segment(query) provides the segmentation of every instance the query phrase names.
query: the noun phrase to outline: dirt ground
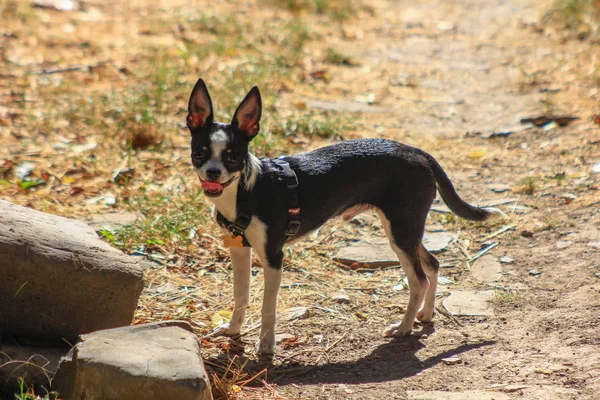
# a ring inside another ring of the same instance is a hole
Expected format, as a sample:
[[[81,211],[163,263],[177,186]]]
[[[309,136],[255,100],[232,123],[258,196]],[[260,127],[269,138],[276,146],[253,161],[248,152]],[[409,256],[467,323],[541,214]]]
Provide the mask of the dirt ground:
[[[328,10],[314,10],[315,2],[219,1],[131,2],[82,2],[80,11],[59,11],[29,7],[23,2],[2,0],[0,35],[0,180],[0,197],[41,210],[82,219],[101,212],[130,211],[143,216],[133,227],[101,234],[126,252],[146,255],[156,266],[146,272],[146,284],[135,323],[166,319],[190,319],[202,338],[207,366],[214,375],[215,390],[228,398],[387,399],[446,398],[466,399],[495,398],[560,399],[596,399],[600,393],[600,115],[600,43],[582,27],[573,33],[548,15],[552,2],[517,0],[410,1],[328,2]],[[452,317],[440,311],[432,325],[417,325],[412,338],[384,339],[380,333],[388,323],[400,320],[408,299],[407,290],[394,290],[404,277],[400,268],[369,269],[342,266],[331,259],[337,251],[362,237],[385,237],[374,216],[366,214],[349,223],[333,219],[316,236],[287,250],[280,302],[279,345],[274,362],[266,373],[253,354],[262,295],[262,271],[255,261],[247,333],[237,342],[210,336],[211,328],[232,308],[232,271],[204,200],[189,169],[187,135],[182,127],[188,93],[199,75],[207,81],[221,120],[229,117],[233,106],[254,83],[265,87],[264,139],[254,147],[258,154],[275,156],[354,137],[385,137],[418,146],[435,156],[451,177],[462,197],[475,204],[497,203],[510,219],[485,225],[469,223],[441,212],[431,211],[426,229],[451,233],[454,241],[439,255],[442,275],[454,282],[439,287],[438,306],[452,291],[493,290],[492,316]],[[474,255],[494,242],[498,243],[485,254],[511,261],[501,264],[501,279],[487,284],[475,278],[469,268]],[[580,118],[567,125],[525,126],[519,119],[542,115],[570,115]],[[307,307],[302,319],[285,319],[286,308]],[[29,180],[17,176],[21,163],[34,164]],[[344,291],[351,301],[341,305],[332,297]],[[463,393],[458,397],[444,397],[435,391]],[[134,145],[132,140],[147,140],[152,146]],[[96,200],[109,194],[117,204]],[[127,178],[124,182],[114,177],[115,170]]]

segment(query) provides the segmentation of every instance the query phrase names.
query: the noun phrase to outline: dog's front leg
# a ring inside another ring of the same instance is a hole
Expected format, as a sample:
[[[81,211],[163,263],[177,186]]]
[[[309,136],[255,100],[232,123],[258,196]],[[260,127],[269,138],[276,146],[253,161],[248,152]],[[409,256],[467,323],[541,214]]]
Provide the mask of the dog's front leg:
[[[245,320],[246,311],[249,305],[249,297],[251,270],[251,258],[252,254],[251,247],[230,247],[230,256],[233,270],[234,286],[234,311],[229,325],[225,330],[225,334],[229,336],[234,336],[239,335]]]
[[[260,338],[257,351],[259,356],[268,356],[274,354],[275,344],[275,329],[276,319],[277,301],[281,280],[281,266],[282,254],[275,257],[279,262],[274,262],[267,260],[262,260],[264,277],[264,296],[262,310],[262,318]]]

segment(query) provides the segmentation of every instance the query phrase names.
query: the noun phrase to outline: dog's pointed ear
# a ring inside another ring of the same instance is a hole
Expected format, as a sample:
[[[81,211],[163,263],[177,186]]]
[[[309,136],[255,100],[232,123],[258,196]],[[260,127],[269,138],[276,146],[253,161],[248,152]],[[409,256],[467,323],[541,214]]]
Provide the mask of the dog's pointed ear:
[[[260,128],[259,123],[262,111],[262,103],[260,93],[258,87],[254,86],[239,105],[233,117],[231,124],[236,127],[250,139],[254,138],[258,133]]]
[[[186,119],[186,123],[190,129],[200,129],[213,119],[213,113],[212,102],[205,82],[201,79],[199,79],[194,87],[189,100],[188,107],[188,115]]]

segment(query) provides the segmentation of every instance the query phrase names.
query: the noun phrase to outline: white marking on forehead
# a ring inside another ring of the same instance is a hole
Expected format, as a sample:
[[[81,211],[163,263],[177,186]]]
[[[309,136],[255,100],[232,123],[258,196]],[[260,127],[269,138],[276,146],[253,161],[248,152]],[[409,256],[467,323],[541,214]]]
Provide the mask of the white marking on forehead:
[[[227,134],[222,130],[218,130],[210,135],[212,155],[211,159],[220,159],[223,152],[227,146],[229,140]]]

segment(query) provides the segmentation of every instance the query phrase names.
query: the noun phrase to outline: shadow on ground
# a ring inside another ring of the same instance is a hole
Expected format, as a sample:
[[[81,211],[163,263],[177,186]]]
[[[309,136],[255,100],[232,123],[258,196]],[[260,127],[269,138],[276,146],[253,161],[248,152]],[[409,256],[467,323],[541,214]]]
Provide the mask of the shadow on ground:
[[[293,384],[352,384],[385,382],[399,380],[416,375],[440,363],[444,359],[462,354],[483,347],[494,345],[496,341],[482,341],[474,343],[463,344],[425,359],[417,356],[417,352],[426,347],[420,336],[424,333],[431,334],[432,332],[425,330],[416,335],[406,338],[392,339],[374,349],[374,351],[364,357],[351,361],[332,362],[324,365],[311,365],[310,362],[316,363],[314,359],[306,363],[296,362],[292,364],[272,365],[268,369],[268,380],[282,386]],[[265,368],[265,364],[258,364],[238,353],[239,360],[242,365],[248,361],[245,367],[247,373],[252,374]],[[207,360],[209,364],[225,362],[234,355],[230,353],[220,355],[212,360]]]
[[[336,362],[320,366],[306,365],[299,368],[277,368],[269,371],[271,380],[281,386],[293,383],[310,384],[345,383],[351,384],[384,382],[403,379],[417,374],[440,363],[443,359],[486,346],[493,345],[495,341],[488,341],[466,344],[443,352],[423,360],[416,356],[416,352],[426,346],[419,339],[412,338],[408,340],[402,339],[395,339],[376,348],[371,354],[357,360],[348,362]]]

